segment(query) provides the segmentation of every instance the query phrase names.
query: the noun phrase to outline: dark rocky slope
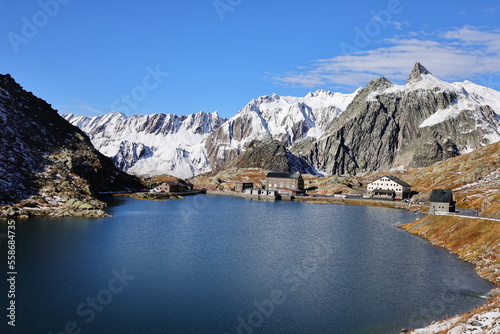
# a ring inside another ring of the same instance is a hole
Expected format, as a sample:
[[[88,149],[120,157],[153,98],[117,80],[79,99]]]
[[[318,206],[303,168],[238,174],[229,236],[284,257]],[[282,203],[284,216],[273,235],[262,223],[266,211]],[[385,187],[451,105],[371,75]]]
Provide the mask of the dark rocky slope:
[[[141,186],[139,180],[118,170],[110,160],[95,150],[88,138],[83,132],[66,121],[45,101],[24,90],[10,75],[0,75],[0,125],[2,129],[0,136],[0,205],[13,204],[17,207],[4,208],[0,215],[7,216],[30,214],[85,215],[103,215],[104,203],[94,198],[99,192],[138,190]]]
[[[270,140],[266,141],[254,141],[249,144],[246,150],[240,155],[236,157],[229,163],[224,166],[224,169],[238,168],[258,168],[276,172],[291,173],[299,172],[306,174],[314,174],[316,171],[303,160],[297,157],[288,151],[284,145],[277,140]]]

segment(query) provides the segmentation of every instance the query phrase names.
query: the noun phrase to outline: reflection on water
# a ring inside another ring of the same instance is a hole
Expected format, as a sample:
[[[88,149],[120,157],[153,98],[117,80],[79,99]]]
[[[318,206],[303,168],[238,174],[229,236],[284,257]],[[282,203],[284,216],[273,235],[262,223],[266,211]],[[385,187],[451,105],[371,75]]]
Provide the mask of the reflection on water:
[[[479,296],[493,287],[474,273],[473,267],[460,261],[444,250],[395,227],[399,224],[412,221],[416,216],[406,211],[347,205],[320,205],[290,202],[261,202],[229,197],[197,196],[179,200],[158,202],[119,198],[110,200],[112,218],[92,219],[33,219],[17,222],[18,255],[17,333],[56,333],[79,329],[84,333],[384,333],[398,333],[400,328],[419,326],[441,317],[465,311],[484,302]],[[1,223],[2,232],[7,224]]]

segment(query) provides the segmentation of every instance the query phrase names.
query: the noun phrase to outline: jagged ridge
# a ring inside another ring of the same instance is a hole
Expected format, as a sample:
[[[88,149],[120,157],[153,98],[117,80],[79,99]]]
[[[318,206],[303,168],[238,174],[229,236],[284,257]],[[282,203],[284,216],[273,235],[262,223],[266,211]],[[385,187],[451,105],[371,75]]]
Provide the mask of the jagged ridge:
[[[423,167],[448,158],[471,151],[500,140],[500,126],[497,113],[500,113],[500,92],[495,92],[469,82],[461,83],[446,83],[433,76],[425,67],[417,63],[405,85],[396,85],[385,78],[380,78],[371,82],[356,97],[346,110],[324,135],[317,141],[297,144],[290,150],[327,174],[355,174],[360,172]],[[298,152],[308,152],[301,156]],[[482,98],[481,93],[488,97]],[[492,99],[493,94],[497,100]]]
[[[332,93],[321,90],[303,97],[280,96],[275,94],[252,100],[233,117],[228,120],[218,118],[213,114],[200,113],[186,117],[196,121],[198,132],[194,131],[175,115],[134,116],[128,119],[123,115],[113,113],[95,118],[68,116],[66,118],[89,134],[94,144],[102,153],[113,158],[117,165],[131,173],[148,176],[166,173],[178,176],[187,177],[222,168],[260,141],[259,148],[269,142],[271,151],[275,140],[285,149],[290,158],[283,169],[290,168],[294,161],[307,170],[323,174],[355,174],[361,172],[427,166],[437,161],[468,152],[500,140],[500,92],[468,82],[450,83],[439,80],[420,63],[416,63],[405,85],[397,85],[385,78],[379,78],[351,94]]]
[[[117,166],[131,174],[147,177],[163,174],[170,174],[185,178],[211,170],[210,164],[206,156],[202,141],[212,132],[221,126],[227,119],[218,116],[216,112],[210,114],[202,112],[186,116],[179,116],[171,114],[157,114],[144,116],[138,115],[128,117],[121,113],[113,112],[102,116],[88,117],[71,115],[64,115],[65,119],[82,129],[89,135],[94,146],[105,155],[112,158]]]

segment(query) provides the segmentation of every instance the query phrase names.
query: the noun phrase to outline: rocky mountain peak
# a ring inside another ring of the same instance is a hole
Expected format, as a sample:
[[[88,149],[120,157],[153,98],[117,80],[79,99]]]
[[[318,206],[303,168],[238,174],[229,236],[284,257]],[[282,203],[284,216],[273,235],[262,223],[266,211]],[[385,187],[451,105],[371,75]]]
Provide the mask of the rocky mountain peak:
[[[308,93],[305,97],[306,98],[318,98],[316,97],[326,98],[334,96],[336,93],[322,89],[316,90],[318,91]]]
[[[422,75],[428,75],[432,74],[427,68],[420,63],[416,62],[411,73],[410,74],[407,80],[407,83],[416,82],[418,82],[422,80]]]
[[[95,146],[107,156],[116,157],[115,162],[130,173],[150,176],[160,172],[182,177],[187,177],[222,168],[238,156],[242,156],[239,166],[253,165],[253,160],[261,166],[278,166],[267,159],[277,146],[271,143],[276,141],[281,148],[291,154],[278,159],[285,169],[296,171],[290,166],[303,166],[305,161],[319,173],[332,174],[354,174],[359,172],[428,165],[450,156],[476,149],[486,144],[500,140],[500,128],[495,113],[500,114],[500,93],[472,83],[447,83],[435,77],[421,64],[417,62],[407,85],[397,85],[383,76],[350,94],[345,94],[319,90],[300,97],[272,94],[253,99],[228,120],[199,122],[187,117],[183,121],[143,119],[123,128],[108,126],[103,119],[99,121],[72,119],[71,123],[89,133]]]
[[[382,91],[394,85],[391,81],[384,77],[380,77],[374,80],[373,80],[367,84],[367,90],[370,91],[375,91],[379,90]]]
[[[299,143],[291,148],[291,152],[295,152],[320,171],[330,174],[355,174],[360,172],[410,168],[427,166],[439,161],[470,151],[500,140],[500,125],[495,112],[500,109],[497,102],[500,98],[500,92],[489,91],[485,88],[473,84],[447,83],[435,77],[421,64],[417,62],[406,85],[397,85],[382,77],[372,81],[349,105],[336,122],[329,123],[328,131],[315,141]]]

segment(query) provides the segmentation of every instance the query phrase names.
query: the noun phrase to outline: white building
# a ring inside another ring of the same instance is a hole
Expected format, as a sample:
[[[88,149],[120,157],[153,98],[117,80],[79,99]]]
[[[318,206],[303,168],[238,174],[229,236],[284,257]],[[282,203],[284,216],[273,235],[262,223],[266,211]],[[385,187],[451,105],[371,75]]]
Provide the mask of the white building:
[[[368,184],[367,189],[368,195],[375,197],[386,197],[390,198],[399,199],[407,198],[411,197],[411,185],[395,177],[391,176],[384,176]]]

